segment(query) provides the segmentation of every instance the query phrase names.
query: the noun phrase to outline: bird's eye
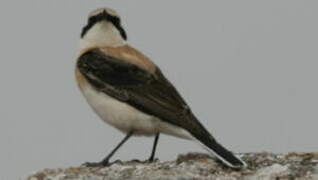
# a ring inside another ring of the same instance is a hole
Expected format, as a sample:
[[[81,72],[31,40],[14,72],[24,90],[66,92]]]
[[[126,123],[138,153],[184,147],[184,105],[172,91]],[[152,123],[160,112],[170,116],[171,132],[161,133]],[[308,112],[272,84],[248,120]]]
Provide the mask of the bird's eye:
[[[91,24],[95,22],[96,20],[96,16],[93,16],[88,19],[88,24]]]
[[[120,23],[120,19],[118,17],[112,16],[111,15],[110,20],[111,22],[117,25],[121,24]]]

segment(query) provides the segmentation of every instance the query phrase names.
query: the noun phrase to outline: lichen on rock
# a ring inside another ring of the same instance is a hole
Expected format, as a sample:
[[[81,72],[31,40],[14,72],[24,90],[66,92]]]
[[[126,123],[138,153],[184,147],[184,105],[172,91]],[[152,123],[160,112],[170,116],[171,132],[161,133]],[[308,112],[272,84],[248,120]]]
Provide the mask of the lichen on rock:
[[[198,153],[190,153],[183,155],[179,155],[177,159],[173,161],[167,161],[163,162],[157,161],[150,163],[135,161],[127,161],[123,162],[119,161],[107,167],[72,167],[64,169],[46,169],[38,172],[28,177],[27,180],[127,180],[146,180],[150,179],[159,180],[212,180],[216,179],[221,180],[272,180],[297,179],[301,180],[318,179],[318,153],[290,153],[285,155],[262,152],[264,153],[250,153],[240,154],[243,160],[247,162],[248,167],[240,170],[228,168],[214,158],[206,154]]]

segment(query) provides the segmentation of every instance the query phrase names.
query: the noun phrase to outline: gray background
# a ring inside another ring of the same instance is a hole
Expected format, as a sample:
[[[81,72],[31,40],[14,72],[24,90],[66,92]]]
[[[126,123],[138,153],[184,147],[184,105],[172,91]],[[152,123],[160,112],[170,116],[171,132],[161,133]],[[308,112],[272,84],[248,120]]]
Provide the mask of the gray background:
[[[107,6],[116,9],[122,16],[124,26],[128,32],[129,42],[154,60],[180,91],[204,125],[227,147],[236,152],[272,151],[276,152],[305,151],[317,151],[318,89],[317,77],[318,53],[318,1],[271,0],[263,1],[247,0],[217,1],[172,1],[168,0],[154,1],[145,0],[133,1],[68,0],[50,1],[37,0],[27,1],[0,1],[0,43],[1,47],[0,76],[1,87],[0,100],[0,144],[0,180],[15,179],[39,169],[75,166],[87,161],[99,161],[123,138],[123,134],[103,123],[91,110],[77,88],[73,73],[81,28],[86,22],[87,13],[95,8]],[[158,156],[161,160],[174,159],[178,154],[193,151],[205,152],[194,143],[172,137],[162,136],[159,142]],[[150,154],[153,138],[132,138],[116,155],[114,159],[146,159]]]

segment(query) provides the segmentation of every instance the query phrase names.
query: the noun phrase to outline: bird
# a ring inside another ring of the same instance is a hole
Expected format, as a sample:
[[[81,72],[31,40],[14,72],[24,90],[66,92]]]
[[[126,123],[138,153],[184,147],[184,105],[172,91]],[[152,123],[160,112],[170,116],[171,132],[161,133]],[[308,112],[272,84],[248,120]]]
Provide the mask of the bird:
[[[80,90],[88,103],[102,120],[125,134],[125,137],[120,142],[104,159],[99,162],[88,162],[83,165],[90,166],[109,166],[111,158],[120,147],[132,136],[145,136],[154,137],[154,141],[151,154],[147,161],[153,162],[155,158],[155,154],[160,134],[165,134],[197,142],[212,155],[216,156],[222,162],[230,168],[241,168],[246,167],[246,163],[233,153],[221,145],[197,119],[186,102],[174,86],[164,75],[158,66],[145,55],[127,43],[127,35],[122,25],[120,16],[114,9],[107,8],[99,8],[89,13],[87,23],[82,29],[80,41],[79,55],[76,62],[75,73],[76,80]]]

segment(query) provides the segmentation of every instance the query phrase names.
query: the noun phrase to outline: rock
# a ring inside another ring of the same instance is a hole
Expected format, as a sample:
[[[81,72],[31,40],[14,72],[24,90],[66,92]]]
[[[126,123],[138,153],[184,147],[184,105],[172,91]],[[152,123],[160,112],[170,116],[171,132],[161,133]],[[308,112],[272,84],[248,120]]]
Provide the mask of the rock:
[[[282,180],[297,179],[301,180],[318,179],[318,153],[292,153],[284,155],[262,152],[264,153],[249,153],[241,154],[242,159],[246,161],[249,167],[239,170],[231,169],[226,167],[214,158],[213,158],[206,154],[196,153],[191,153],[184,155],[180,155],[176,160],[163,162],[157,161],[150,163],[135,161],[128,161],[124,162],[118,161],[107,167],[72,167],[64,169],[46,169],[38,172],[28,177],[27,180],[127,180],[146,180],[150,179],[159,180],[191,180],[195,179],[200,180],[246,180]]]

